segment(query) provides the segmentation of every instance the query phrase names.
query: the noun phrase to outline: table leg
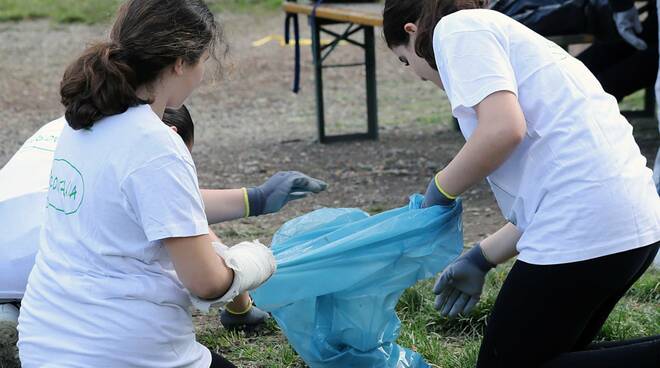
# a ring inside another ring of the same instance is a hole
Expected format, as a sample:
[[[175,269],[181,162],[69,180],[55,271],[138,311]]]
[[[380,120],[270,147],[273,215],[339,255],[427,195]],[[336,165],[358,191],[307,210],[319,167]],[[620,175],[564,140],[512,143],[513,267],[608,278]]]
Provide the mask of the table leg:
[[[324,144],[326,140],[325,130],[324,109],[324,105],[322,72],[323,66],[322,66],[320,26],[315,22],[311,22],[312,24],[311,34],[312,42],[312,47],[315,75],[316,98],[317,112],[317,122],[319,142]]]
[[[375,51],[374,32],[374,28],[370,26],[364,26],[365,57],[366,77],[367,114],[368,132],[368,138],[374,140],[378,138],[378,118],[377,103],[376,70]]]

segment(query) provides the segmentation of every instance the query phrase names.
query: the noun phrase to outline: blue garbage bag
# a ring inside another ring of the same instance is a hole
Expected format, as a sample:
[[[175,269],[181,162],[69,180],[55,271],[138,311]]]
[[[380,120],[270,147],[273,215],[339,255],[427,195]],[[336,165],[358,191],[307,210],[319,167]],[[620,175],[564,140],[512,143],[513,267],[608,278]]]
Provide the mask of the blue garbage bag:
[[[423,197],[418,194],[410,197],[410,205],[371,216],[362,210],[325,208],[307,214],[285,223],[274,236],[272,246],[278,265],[277,272],[263,285],[251,293],[256,305],[271,313],[292,346],[306,363],[313,368],[378,367],[429,367],[419,354],[396,344],[400,329],[400,321],[396,314],[395,307],[403,291],[418,281],[435,275],[461,253],[463,241],[460,200],[450,207],[436,206],[420,210]]]

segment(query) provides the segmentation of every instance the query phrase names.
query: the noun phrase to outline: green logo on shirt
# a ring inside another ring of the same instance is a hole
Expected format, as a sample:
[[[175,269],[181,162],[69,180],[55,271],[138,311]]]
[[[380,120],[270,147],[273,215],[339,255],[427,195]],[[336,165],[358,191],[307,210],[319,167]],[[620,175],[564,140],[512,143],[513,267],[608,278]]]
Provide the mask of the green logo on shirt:
[[[48,201],[48,207],[56,210],[66,215],[75,214],[81,206],[84,196],[84,181],[81,173],[75,166],[65,159],[54,159],[49,182]]]
[[[31,148],[50,152],[54,152],[59,136],[55,134],[41,134],[34,136],[29,139],[25,143],[22,148]]]

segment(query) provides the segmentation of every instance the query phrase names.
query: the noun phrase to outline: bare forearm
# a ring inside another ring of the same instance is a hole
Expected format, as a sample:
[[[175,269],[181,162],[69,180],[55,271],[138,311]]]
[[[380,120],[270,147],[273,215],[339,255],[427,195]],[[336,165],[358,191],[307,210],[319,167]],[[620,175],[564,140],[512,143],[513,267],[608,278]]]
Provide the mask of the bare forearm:
[[[244,189],[202,189],[201,192],[205,208],[206,215],[209,224],[213,224],[233,220],[244,217],[246,213]]]
[[[526,129],[524,117],[517,100],[516,96],[509,92],[497,92],[483,100],[476,108],[478,119],[478,124],[475,130],[464,146],[450,163],[441,171],[437,175],[437,182],[448,193],[456,196],[461,194],[472,186],[480,182],[491,173],[504,163],[522,140]]]
[[[438,173],[437,179],[444,190],[453,195],[459,195],[474,185],[480,182],[501,165],[513,151],[519,142],[517,139],[509,137],[506,131],[492,132],[481,132],[477,130],[455,157],[445,168]]]
[[[177,275],[184,285],[195,295],[203,299],[214,299],[225,294],[231,285],[233,280],[234,275],[233,270],[226,266],[223,258],[217,255],[215,251],[211,245],[212,237],[208,235],[199,235],[201,236],[178,238],[170,238],[164,239],[164,243],[173,262]]]
[[[494,233],[483,240],[480,243],[485,258],[492,264],[500,264],[505,262],[518,254],[516,247],[518,241],[522,235],[516,227],[510,223],[507,224]]]

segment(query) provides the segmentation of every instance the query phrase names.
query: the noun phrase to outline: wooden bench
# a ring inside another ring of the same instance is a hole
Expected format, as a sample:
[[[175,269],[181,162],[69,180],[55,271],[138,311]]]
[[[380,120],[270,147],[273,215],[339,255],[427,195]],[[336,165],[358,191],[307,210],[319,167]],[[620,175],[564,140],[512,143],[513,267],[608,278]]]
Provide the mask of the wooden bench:
[[[320,143],[326,143],[349,140],[370,139],[374,140],[378,138],[378,121],[374,27],[381,27],[383,22],[382,15],[383,3],[323,3],[315,8],[315,3],[307,1],[301,2],[284,1],[282,8],[286,14],[306,15],[314,20],[310,22],[311,27],[312,49],[315,77],[318,137]],[[325,116],[323,90],[323,68],[354,67],[365,66],[366,75],[367,133],[359,133],[328,136],[325,130]],[[363,63],[324,65],[324,61],[341,41],[345,41],[351,44],[362,48],[365,54]],[[654,86],[646,88],[644,109],[640,111],[627,111],[621,112],[628,117],[655,116],[655,105]],[[573,44],[593,43],[593,35],[566,35],[549,37],[549,39],[566,49]],[[345,24],[347,29],[342,33],[338,33],[323,26]],[[321,45],[321,33],[331,36],[332,40],[329,44]],[[364,37],[362,42],[351,38],[356,32],[363,31]]]
[[[318,135],[320,143],[326,143],[351,140],[370,139],[374,140],[378,138],[378,125],[375,48],[374,27],[382,26],[382,15],[383,5],[376,3],[323,3],[315,9],[314,3],[306,2],[294,2],[284,1],[282,8],[288,14],[297,14],[306,15],[311,18],[314,12],[313,21],[310,21],[311,28],[312,50],[315,75],[315,84],[317,108],[317,119]],[[323,89],[323,69],[342,67],[355,67],[364,65],[366,73],[367,131],[363,133],[346,134],[330,136],[326,134]],[[323,64],[326,59],[341,41],[345,41],[364,50],[364,63],[336,64]],[[339,33],[335,32],[325,27],[334,24],[346,24],[345,32]],[[332,40],[329,44],[321,45],[321,33],[331,36]],[[351,38],[354,34],[361,31],[364,36],[362,41]]]

